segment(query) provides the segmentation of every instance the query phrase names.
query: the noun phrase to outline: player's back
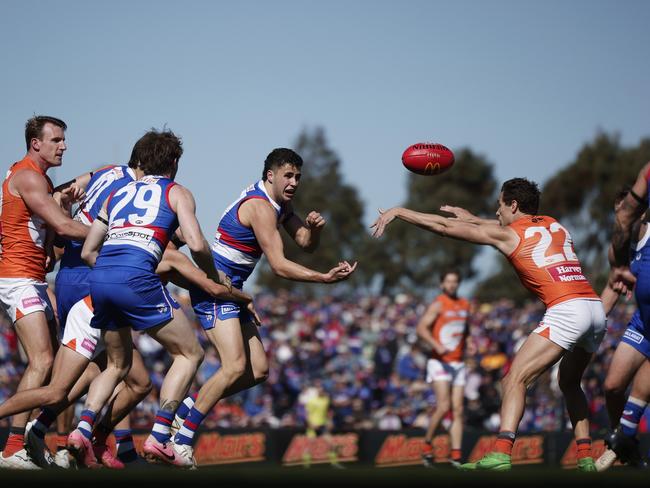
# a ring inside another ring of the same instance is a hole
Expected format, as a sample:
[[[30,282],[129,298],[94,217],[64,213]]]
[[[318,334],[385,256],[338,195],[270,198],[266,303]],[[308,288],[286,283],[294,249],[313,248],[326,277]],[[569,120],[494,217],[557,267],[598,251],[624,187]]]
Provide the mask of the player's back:
[[[171,236],[178,226],[178,219],[169,202],[169,192],[175,184],[170,178],[147,175],[120,188],[108,198],[107,209],[109,226],[106,237],[96,262],[95,269],[108,269],[119,267],[136,268],[154,273]]]
[[[508,258],[517,272],[522,283],[525,286],[543,301],[547,307],[575,298],[584,298],[595,299],[599,298],[584,275],[578,258],[574,250],[571,234],[561,224],[551,217],[545,216],[524,216],[508,226],[516,232],[520,239],[519,245]]]
[[[283,207],[272,199],[264,187],[264,182],[262,180],[246,188],[235,201],[226,208],[219,222],[212,247],[216,267],[223,271],[231,277],[233,286],[240,288],[245,280],[249,277],[263,252],[252,229],[245,226],[239,221],[239,209],[244,202],[254,199],[260,199],[268,202],[276,212],[278,226],[281,222],[285,215]]]
[[[432,335],[436,341],[443,345],[447,350],[446,354],[440,355],[433,351],[432,354],[435,359],[439,359],[445,362],[453,362],[462,361],[465,347],[465,340],[470,304],[465,298],[453,298],[443,293],[435,299],[440,305],[440,312],[432,325]]]
[[[107,165],[94,172],[86,188],[86,195],[75,212],[73,219],[90,227],[97,216],[107,198],[123,186],[135,180],[135,175],[132,169],[124,165]],[[69,269],[89,269],[81,258],[82,241],[68,240],[65,243],[65,250],[61,259],[60,272]]]
[[[45,222],[29,210],[21,197],[14,194],[9,190],[9,182],[19,171],[33,171],[44,176],[47,182],[49,193],[53,191],[52,183],[43,170],[33,161],[27,157],[12,165],[7,174],[1,188],[0,203],[0,278],[30,278],[40,281],[45,281],[45,268],[46,260],[45,241],[47,230]]]

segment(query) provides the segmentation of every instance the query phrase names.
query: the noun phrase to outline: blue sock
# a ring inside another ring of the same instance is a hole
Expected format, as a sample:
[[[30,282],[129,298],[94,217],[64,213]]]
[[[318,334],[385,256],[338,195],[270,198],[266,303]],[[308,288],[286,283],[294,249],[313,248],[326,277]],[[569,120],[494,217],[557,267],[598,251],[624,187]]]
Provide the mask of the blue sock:
[[[113,431],[116,442],[116,448],[117,458],[121,461],[126,463],[134,461],[137,459],[137,453],[134,446],[131,429],[122,429]]]
[[[82,433],[86,438],[91,439],[94,424],[97,414],[90,410],[83,410],[81,414],[79,423],[77,427]]]
[[[174,413],[161,410],[159,410],[156,416],[154,425],[151,433],[159,442],[164,443],[168,441],[170,437],[170,428],[174,417]]]
[[[56,413],[52,410],[48,408],[43,408],[38,416],[32,425],[31,430],[36,435],[42,439],[44,438],[51,425],[56,419]]]
[[[185,419],[193,406],[196,400],[198,393],[191,395],[184,399],[184,400],[179,407],[176,412],[176,417],[181,418],[179,419],[185,420]]]
[[[174,441],[176,444],[187,445],[192,445],[193,438],[199,426],[205,417],[207,415],[200,412],[194,407],[192,407],[180,430],[176,435]]]
[[[620,419],[620,424],[623,434],[629,437],[633,437],[637,435],[638,425],[646,407],[647,403],[639,399],[633,397],[629,397],[627,402],[624,407],[623,413]]]

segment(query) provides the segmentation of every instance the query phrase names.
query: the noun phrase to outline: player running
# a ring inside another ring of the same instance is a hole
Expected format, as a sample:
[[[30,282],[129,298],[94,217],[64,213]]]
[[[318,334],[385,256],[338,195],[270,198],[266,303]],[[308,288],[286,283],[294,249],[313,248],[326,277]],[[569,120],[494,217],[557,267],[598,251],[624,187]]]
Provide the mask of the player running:
[[[291,202],[299,185],[303,161],[299,155],[290,149],[279,148],[273,150],[266,158],[261,180],[245,189],[237,200],[227,208],[220,220],[212,248],[215,266],[231,279],[233,287],[241,289],[262,255],[266,256],[273,272],[279,276],[291,280],[321,283],[334,283],[348,278],[355,271],[357,263],[341,262],[325,274],[305,267],[287,259],[284,254],[282,240],[278,229],[281,225],[302,249],[312,252],[318,245],[325,218],[317,212],[311,211],[304,221],[294,213]],[[195,401],[191,398],[186,398],[175,422],[174,450],[183,457],[186,466],[194,466],[192,443],[196,431],[207,414],[219,400],[265,381],[268,374],[267,357],[255,323],[246,311],[236,303],[213,299],[195,290],[191,294],[195,312],[210,341],[218,351],[222,362],[221,368],[202,386]]]
[[[91,437],[97,415],[108,401],[118,383],[125,377],[132,363],[132,346],[131,329],[145,331],[164,346],[174,359],[162,385],[160,395],[160,406],[152,432],[143,445],[145,456],[152,460],[162,459],[170,463],[178,462],[169,442],[169,429],[178,405],[186,393],[204,354],[187,318],[162,284],[155,271],[172,234],[179,227],[195,260],[211,280],[219,281],[208,247],[195,216],[195,204],[192,194],[174,181],[182,151],[181,141],[171,132],[151,130],[140,139],[139,160],[135,172],[137,179],[116,191],[108,198],[92,225],[81,252],[82,259],[93,268],[89,279],[94,315],[90,325],[102,330],[107,356],[107,366],[91,385],[78,427],[68,437],[68,447],[88,464],[93,464]]]
[[[516,354],[509,372],[502,380],[503,397],[501,409],[501,425],[494,451],[477,462],[462,465],[462,469],[493,470],[511,470],[511,455],[517,429],[524,412],[526,389],[545,371],[560,359],[558,384],[564,395],[578,447],[578,469],[585,471],[596,471],[591,452],[591,440],[589,432],[588,405],[580,384],[583,373],[605,334],[605,316],[601,300],[584,276],[569,233],[561,224],[551,217],[537,215],[539,203],[539,191],[536,184],[520,177],[505,182],[501,189],[496,213],[499,225],[493,221],[480,219],[468,221],[462,218],[464,214],[452,211],[460,219],[422,213],[398,207],[384,211],[380,210],[380,216],[372,225],[374,237],[380,237],[390,222],[397,218],[444,236],[495,247],[507,257],[524,285],[541,299],[547,308],[543,319]]]

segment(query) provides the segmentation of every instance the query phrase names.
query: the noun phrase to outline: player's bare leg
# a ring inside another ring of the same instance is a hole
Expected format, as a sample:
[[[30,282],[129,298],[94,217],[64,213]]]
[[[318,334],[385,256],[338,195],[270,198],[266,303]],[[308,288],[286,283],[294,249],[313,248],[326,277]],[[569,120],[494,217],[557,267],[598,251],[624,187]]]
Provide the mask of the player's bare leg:
[[[639,369],[645,360],[645,356],[628,344],[620,342],[617,347],[609,367],[603,388],[605,393],[606,405],[611,428],[614,429],[617,427],[626,402],[626,391],[633,379],[635,374]],[[616,462],[617,458],[616,454],[611,449],[607,448],[603,454],[596,461],[596,466],[598,471],[603,471],[609,468]]]
[[[538,377],[558,360],[566,351],[548,339],[533,332],[526,340],[516,355],[508,373],[502,380],[502,398],[500,431],[493,452],[489,453],[477,463],[465,463],[461,468],[470,470],[479,469],[509,470],[511,466],[511,454],[518,426],[523,415],[525,404],[526,390]]]
[[[117,385],[127,374],[131,365],[133,348],[130,328],[121,328],[117,330],[105,330],[102,334],[106,349],[107,363],[106,367],[90,385],[84,409],[77,427],[68,438],[68,448],[75,457],[78,463],[87,467],[97,467],[98,465],[92,449],[91,438],[95,420],[97,415],[112,395]]]
[[[68,406],[68,393],[88,364],[88,359],[66,347],[60,347],[56,354],[50,382],[47,386],[20,391],[0,407],[0,415],[7,416],[22,412],[29,412],[36,407],[43,407],[34,421],[30,422],[30,427],[25,436],[25,446],[30,456],[39,467],[47,467],[53,461],[45,445],[44,438],[50,426],[56,419],[58,414]]]
[[[464,417],[464,402],[465,390],[464,386],[456,385],[452,387],[451,402],[453,417],[449,432],[451,444],[451,460],[457,467],[462,455],[461,451]]]
[[[215,327],[207,331],[208,336],[217,349],[223,366],[203,386],[199,392],[195,402],[179,431],[175,436],[174,441],[175,450],[188,459],[193,459],[192,442],[196,430],[206,415],[219,400],[262,382],[268,377],[268,361],[256,326],[252,322],[239,326],[239,319],[229,319],[224,321],[219,321]]]
[[[648,463],[639,452],[639,442],[637,436],[638,426],[650,399],[650,360],[646,359],[635,375],[630,394],[624,406],[618,427],[606,437],[606,442],[609,448],[614,451],[619,459],[623,462],[633,466],[646,468]]]
[[[151,391],[152,385],[142,357],[138,351],[134,349],[132,366],[124,380],[118,386],[108,405],[107,411],[101,421],[94,430],[93,445],[95,456],[104,466],[114,469],[123,469],[125,464],[113,454],[107,444],[107,436],[115,430],[130,430],[128,419],[128,415]],[[123,438],[124,433],[116,434],[117,441]],[[118,428],[119,423],[123,425]]]
[[[157,414],[152,432],[145,442],[143,450],[146,459],[153,462],[164,462],[183,467],[193,467],[193,460],[187,460],[178,456],[169,442],[171,434],[170,429],[176,411],[188,390],[199,366],[203,359],[203,351],[199,344],[192,326],[182,310],[176,310],[173,319],[165,325],[151,329],[146,332],[163,345],[172,358],[173,362],[163,382],[160,393],[160,408]]]
[[[644,355],[628,344],[621,342],[617,347],[609,367],[603,388],[605,392],[607,410],[611,427],[614,428],[617,426],[626,401],[626,390],[633,380],[636,373],[639,369],[646,359]]]
[[[574,430],[574,434],[577,446],[577,459],[578,469],[585,471],[597,471],[592,455],[589,422],[589,410],[586,397],[581,387],[581,381],[585,370],[594,355],[580,347],[575,347],[573,351],[567,351],[560,362],[558,377],[558,383],[566,402],[566,407]]]
[[[425,435],[422,455],[422,459],[425,466],[432,466],[434,461],[433,458],[433,452],[432,441],[436,431],[441,421],[451,408],[451,401],[450,397],[451,383],[448,381],[434,381],[432,384],[436,400],[435,409],[431,416],[427,430]]]
[[[45,313],[40,310],[29,314],[17,320],[14,325],[17,336],[28,360],[28,364],[17,388],[17,392],[39,387],[47,382],[52,368],[57,343],[54,332],[56,323],[47,321]],[[32,461],[24,450],[25,434],[25,427],[31,415],[30,409],[16,411],[12,419],[9,435],[3,451],[0,455],[3,459],[3,463],[19,469],[36,469],[37,467]]]

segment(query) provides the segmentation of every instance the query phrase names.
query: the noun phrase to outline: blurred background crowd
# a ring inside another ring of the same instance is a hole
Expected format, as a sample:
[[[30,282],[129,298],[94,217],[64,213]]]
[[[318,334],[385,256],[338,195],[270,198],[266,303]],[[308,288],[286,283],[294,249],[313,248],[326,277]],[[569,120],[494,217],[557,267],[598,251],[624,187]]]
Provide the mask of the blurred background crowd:
[[[300,427],[305,425],[304,399],[315,384],[321,383],[330,398],[330,418],[334,430],[425,428],[436,399],[432,389],[425,381],[425,366],[429,353],[417,338],[416,325],[428,303],[407,293],[390,296],[329,296],[308,299],[295,293],[258,294],[255,304],[264,324],[259,330],[269,357],[270,373],[266,382],[220,402],[204,421],[204,427]],[[465,424],[467,429],[495,431],[499,426],[500,378],[507,372],[514,354],[542,317],[543,305],[536,301],[517,306],[509,299],[486,303],[474,301],[466,352],[467,380],[465,391]],[[609,316],[607,334],[583,381],[591,412],[593,432],[601,432],[608,428],[603,387],[607,367],[634,307],[633,303],[622,303]],[[520,428],[521,432],[557,431],[570,428],[557,381],[557,369],[553,368],[542,376],[529,391],[527,406]],[[135,341],[148,366],[155,389],[131,414],[132,428],[150,429],[158,406],[158,391],[170,360],[160,345],[146,335],[134,334]],[[24,369],[23,356],[7,317],[0,319],[0,402],[5,401],[15,390]],[[197,323],[195,331],[207,353],[190,391],[195,392],[220,366],[218,353],[208,342]],[[188,295],[177,292],[176,297],[188,314],[192,315]],[[643,418],[640,431],[647,432],[648,418]],[[0,426],[9,425],[6,418]]]

